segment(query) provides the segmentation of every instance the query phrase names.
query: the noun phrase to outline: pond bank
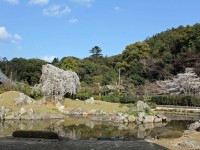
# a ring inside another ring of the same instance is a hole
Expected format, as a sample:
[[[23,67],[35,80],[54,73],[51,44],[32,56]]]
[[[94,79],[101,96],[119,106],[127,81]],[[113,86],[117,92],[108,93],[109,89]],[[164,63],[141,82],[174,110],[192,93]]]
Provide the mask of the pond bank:
[[[182,137],[174,139],[157,139],[145,140],[148,142],[160,145],[160,146],[165,147],[169,149],[178,150],[187,150],[196,149],[200,149],[200,147],[197,146],[195,149],[195,145],[191,145],[193,144],[186,146],[187,145],[181,146],[180,147],[180,143],[186,142],[191,143],[189,142],[194,142],[194,141],[198,143],[200,142],[200,132],[194,131],[186,131]]]

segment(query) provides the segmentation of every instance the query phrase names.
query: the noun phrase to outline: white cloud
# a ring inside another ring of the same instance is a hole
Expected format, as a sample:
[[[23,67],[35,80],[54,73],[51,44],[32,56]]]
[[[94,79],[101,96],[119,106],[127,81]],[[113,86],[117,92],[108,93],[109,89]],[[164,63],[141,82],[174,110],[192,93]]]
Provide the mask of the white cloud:
[[[18,34],[14,34],[14,36],[13,36],[16,41],[20,41],[24,39]]]
[[[119,6],[115,6],[114,9],[116,11],[120,10],[120,7]]]
[[[56,59],[56,56],[45,56],[41,58],[41,59],[51,63],[52,62],[55,57]]]
[[[30,0],[29,3],[32,4],[37,5],[41,5],[48,4],[49,0]]]
[[[76,18],[72,18],[67,21],[72,24],[79,22],[78,21],[78,19]]]
[[[72,2],[77,3],[77,4],[86,6],[90,7],[94,1],[95,0],[69,0]]]
[[[43,15],[48,16],[60,16],[68,14],[72,11],[71,10],[68,6],[54,5],[56,4],[52,5],[45,9],[43,9]]]
[[[18,34],[14,34],[13,36],[12,34],[12,38],[11,42],[14,43],[18,43],[20,41],[24,39]]]
[[[13,4],[18,4],[19,2],[19,0],[6,0],[8,3]]]
[[[11,38],[11,36],[7,31],[5,27],[0,27],[0,41],[6,41]]]
[[[15,33],[14,35],[13,33],[13,35],[8,32],[6,28],[7,27],[0,27],[0,42],[6,42],[17,43],[22,40],[24,39],[20,36],[20,35]]]

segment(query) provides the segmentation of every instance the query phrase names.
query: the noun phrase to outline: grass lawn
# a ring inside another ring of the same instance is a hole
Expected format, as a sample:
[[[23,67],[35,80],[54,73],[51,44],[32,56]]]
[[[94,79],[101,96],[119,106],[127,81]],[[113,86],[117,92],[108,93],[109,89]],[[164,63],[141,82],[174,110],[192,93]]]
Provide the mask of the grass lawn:
[[[94,109],[97,110],[103,110],[107,112],[111,112],[115,111],[120,112],[124,112],[128,110],[128,107],[124,105],[117,103],[113,103],[102,101],[96,100],[97,104],[84,104],[83,101],[77,101],[69,99],[64,99],[63,103],[68,111],[80,108],[87,111],[90,110]],[[15,106],[14,103],[14,99],[18,97],[20,93],[16,91],[8,91],[10,92],[6,92],[0,95],[0,106],[4,106],[12,109],[12,112],[18,111],[20,108],[20,106]],[[35,113],[54,113],[56,112],[56,108],[54,104],[50,102],[46,102],[48,103],[44,106],[45,105],[36,105],[30,104],[22,106],[22,107],[27,108],[31,108],[33,109]]]
[[[18,111],[21,107],[26,108],[32,108],[35,113],[39,113],[43,114],[48,113],[54,113],[56,112],[55,109],[52,108],[52,109],[45,106],[36,105],[30,104],[22,106],[15,106],[14,103],[14,99],[18,97],[20,93],[16,91],[8,91],[10,92],[6,92],[0,95],[0,106],[5,106],[7,108],[11,108],[12,110],[12,112]]]
[[[103,110],[107,112],[114,112],[112,111],[124,112],[128,110],[128,107],[124,105],[122,105],[118,103],[113,103],[102,101],[96,100],[97,104],[84,104],[83,101],[77,101],[69,99],[65,99],[63,103],[65,105],[66,109],[70,111],[71,110],[80,108],[84,110],[93,110],[91,109],[99,110]]]

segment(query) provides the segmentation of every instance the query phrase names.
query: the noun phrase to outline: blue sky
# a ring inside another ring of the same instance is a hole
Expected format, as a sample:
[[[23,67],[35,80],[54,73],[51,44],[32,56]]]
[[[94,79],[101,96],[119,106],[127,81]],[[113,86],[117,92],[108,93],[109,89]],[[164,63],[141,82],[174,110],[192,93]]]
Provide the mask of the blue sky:
[[[137,41],[142,41],[149,36],[180,25],[192,25],[200,22],[200,0],[0,0],[0,56],[9,58],[9,60],[15,57],[32,58],[42,58],[50,61],[53,57],[57,57],[60,59],[66,56],[74,56],[80,58],[88,57],[90,55],[89,50],[96,45],[101,47],[103,51],[103,55],[109,56],[118,54],[122,52],[128,44],[131,44]]]

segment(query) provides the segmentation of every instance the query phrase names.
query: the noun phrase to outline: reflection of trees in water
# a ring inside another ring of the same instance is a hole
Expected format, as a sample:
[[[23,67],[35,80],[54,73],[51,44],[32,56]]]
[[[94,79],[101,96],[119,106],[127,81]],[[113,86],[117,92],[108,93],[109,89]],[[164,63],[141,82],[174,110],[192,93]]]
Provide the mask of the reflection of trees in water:
[[[20,120],[8,120],[4,122],[0,122],[0,135],[12,134],[13,131],[18,130],[31,130],[52,131],[57,132],[60,136],[67,137],[71,139],[79,139],[100,138],[114,138],[118,139],[135,138],[143,138],[148,136],[152,136],[153,137],[159,134],[160,133],[165,132],[169,130],[179,129],[180,130],[184,129],[184,125],[185,127],[192,122],[184,121],[173,121],[167,124],[168,125],[160,123],[156,124],[148,123],[150,124],[143,124],[137,125],[133,123],[127,124],[118,124],[112,125],[112,123],[105,123],[89,121],[82,123],[84,124],[79,124],[65,125],[67,121],[68,120],[24,120],[18,121]]]

